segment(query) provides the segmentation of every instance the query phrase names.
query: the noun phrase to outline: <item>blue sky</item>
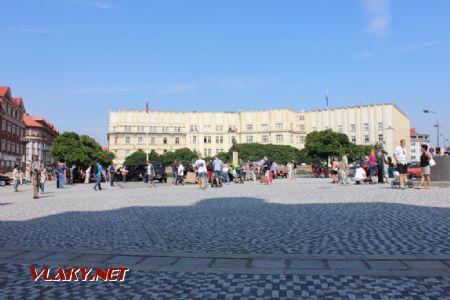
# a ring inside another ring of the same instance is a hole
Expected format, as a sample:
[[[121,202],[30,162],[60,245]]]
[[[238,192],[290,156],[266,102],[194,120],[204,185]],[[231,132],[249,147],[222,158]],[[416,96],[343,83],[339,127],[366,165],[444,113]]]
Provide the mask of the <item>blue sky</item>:
[[[325,107],[325,89],[329,90],[330,107],[387,102],[394,102],[410,117],[412,126],[425,133],[430,133],[434,143],[436,134],[432,124],[438,119],[443,124],[442,132],[450,138],[450,32],[450,0],[344,0],[277,1],[249,0],[242,1],[124,0],[68,0],[12,1],[0,0],[2,19],[0,26],[1,46],[0,85],[11,86],[13,95],[24,98],[27,110],[33,115],[43,115],[62,130],[72,130],[91,135],[106,145],[108,111],[120,109],[144,109],[148,98],[151,109],[164,110],[200,111],[280,108],[307,109]],[[424,108],[435,110],[438,115],[422,114]]]

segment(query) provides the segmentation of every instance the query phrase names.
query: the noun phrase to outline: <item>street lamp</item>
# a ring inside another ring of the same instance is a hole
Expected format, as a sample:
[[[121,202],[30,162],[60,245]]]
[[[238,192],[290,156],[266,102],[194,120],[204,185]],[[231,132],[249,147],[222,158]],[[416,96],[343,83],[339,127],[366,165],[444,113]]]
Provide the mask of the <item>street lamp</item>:
[[[444,151],[446,151],[446,142],[448,142],[448,141],[447,137],[443,134],[441,134],[439,135],[443,137],[444,145]]]
[[[437,121],[437,123],[433,126],[437,128],[437,148],[441,147],[439,145],[440,136],[439,131],[439,121]],[[425,113],[432,113],[437,114],[437,112],[431,110],[425,109],[422,111]]]

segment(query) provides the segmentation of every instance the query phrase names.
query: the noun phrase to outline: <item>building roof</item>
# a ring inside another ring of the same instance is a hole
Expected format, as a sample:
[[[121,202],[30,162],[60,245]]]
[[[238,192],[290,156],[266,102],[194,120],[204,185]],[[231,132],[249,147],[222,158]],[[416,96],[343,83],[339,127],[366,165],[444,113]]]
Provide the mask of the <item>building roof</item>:
[[[43,127],[43,125],[39,123],[32,117],[28,114],[26,112],[23,116],[23,118],[24,122],[27,127]]]
[[[0,97],[9,98],[10,98],[10,93],[11,95],[10,88],[11,87],[6,86],[0,86]]]
[[[410,135],[418,135],[418,132],[414,129],[416,128],[411,128],[410,131]]]
[[[59,130],[51,123],[42,117],[38,116],[39,117],[33,117],[26,113],[25,113],[23,119],[24,117],[24,122],[27,127],[37,127],[42,128],[46,127],[48,128],[56,134],[59,135]]]

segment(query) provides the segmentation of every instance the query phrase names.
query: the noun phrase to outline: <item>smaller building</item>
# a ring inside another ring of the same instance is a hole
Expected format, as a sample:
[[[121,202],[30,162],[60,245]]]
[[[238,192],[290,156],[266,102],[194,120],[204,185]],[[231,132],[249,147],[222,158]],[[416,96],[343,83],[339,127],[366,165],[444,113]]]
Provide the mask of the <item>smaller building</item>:
[[[24,139],[25,125],[23,119],[23,114],[26,112],[22,98],[13,98],[11,94],[11,89],[7,86],[0,86],[0,122],[1,126],[0,131],[0,170],[12,170],[15,164],[17,164],[21,167],[23,167],[25,163],[25,147]]]
[[[40,161],[44,166],[48,167],[54,164],[55,160],[51,154],[50,149],[51,144],[56,138],[59,134],[59,132],[54,125],[42,117],[33,117],[26,113],[24,115],[24,120],[26,127],[25,133],[26,149],[26,160],[27,164],[30,164],[32,160],[32,155],[38,155]]]
[[[410,145],[411,145],[410,149],[411,157],[411,161],[418,161],[420,160],[421,150],[421,145],[424,144],[430,146],[429,134],[422,134],[418,133],[414,128],[410,130]]]

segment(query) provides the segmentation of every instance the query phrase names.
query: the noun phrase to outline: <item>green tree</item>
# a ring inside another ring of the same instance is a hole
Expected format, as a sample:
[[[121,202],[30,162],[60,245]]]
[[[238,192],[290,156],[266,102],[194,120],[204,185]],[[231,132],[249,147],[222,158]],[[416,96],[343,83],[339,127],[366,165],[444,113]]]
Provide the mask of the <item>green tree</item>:
[[[124,166],[136,165],[140,165],[147,164],[147,155],[142,149],[138,149],[138,150],[132,153],[131,155],[127,156],[124,162]]]
[[[300,162],[303,156],[300,150],[294,147],[286,145],[261,144],[257,143],[245,143],[243,144],[237,144],[237,150],[240,158],[244,161],[259,161],[265,156],[274,161],[280,164],[286,164],[288,161],[293,160]],[[230,161],[232,160],[232,149],[224,153],[220,153],[219,156],[220,159]]]
[[[340,133],[335,132],[330,129],[327,130],[312,132],[306,136],[305,147],[305,154],[307,158],[313,162],[316,161],[327,161],[328,158],[333,156],[340,157],[349,149],[350,143],[347,135]]]
[[[75,164],[80,167],[85,168],[99,161],[105,166],[109,166],[114,158],[114,154],[103,150],[100,144],[94,139],[86,135],[79,136],[76,132],[64,132],[55,139],[52,144],[50,150],[53,156],[57,159],[64,162],[69,166]]]
[[[80,166],[85,167],[89,166],[92,162],[89,156],[83,150],[83,146],[80,140],[80,136],[74,132],[64,132],[55,139],[52,144],[50,150],[52,154],[57,160],[62,161],[69,165],[75,164]]]

